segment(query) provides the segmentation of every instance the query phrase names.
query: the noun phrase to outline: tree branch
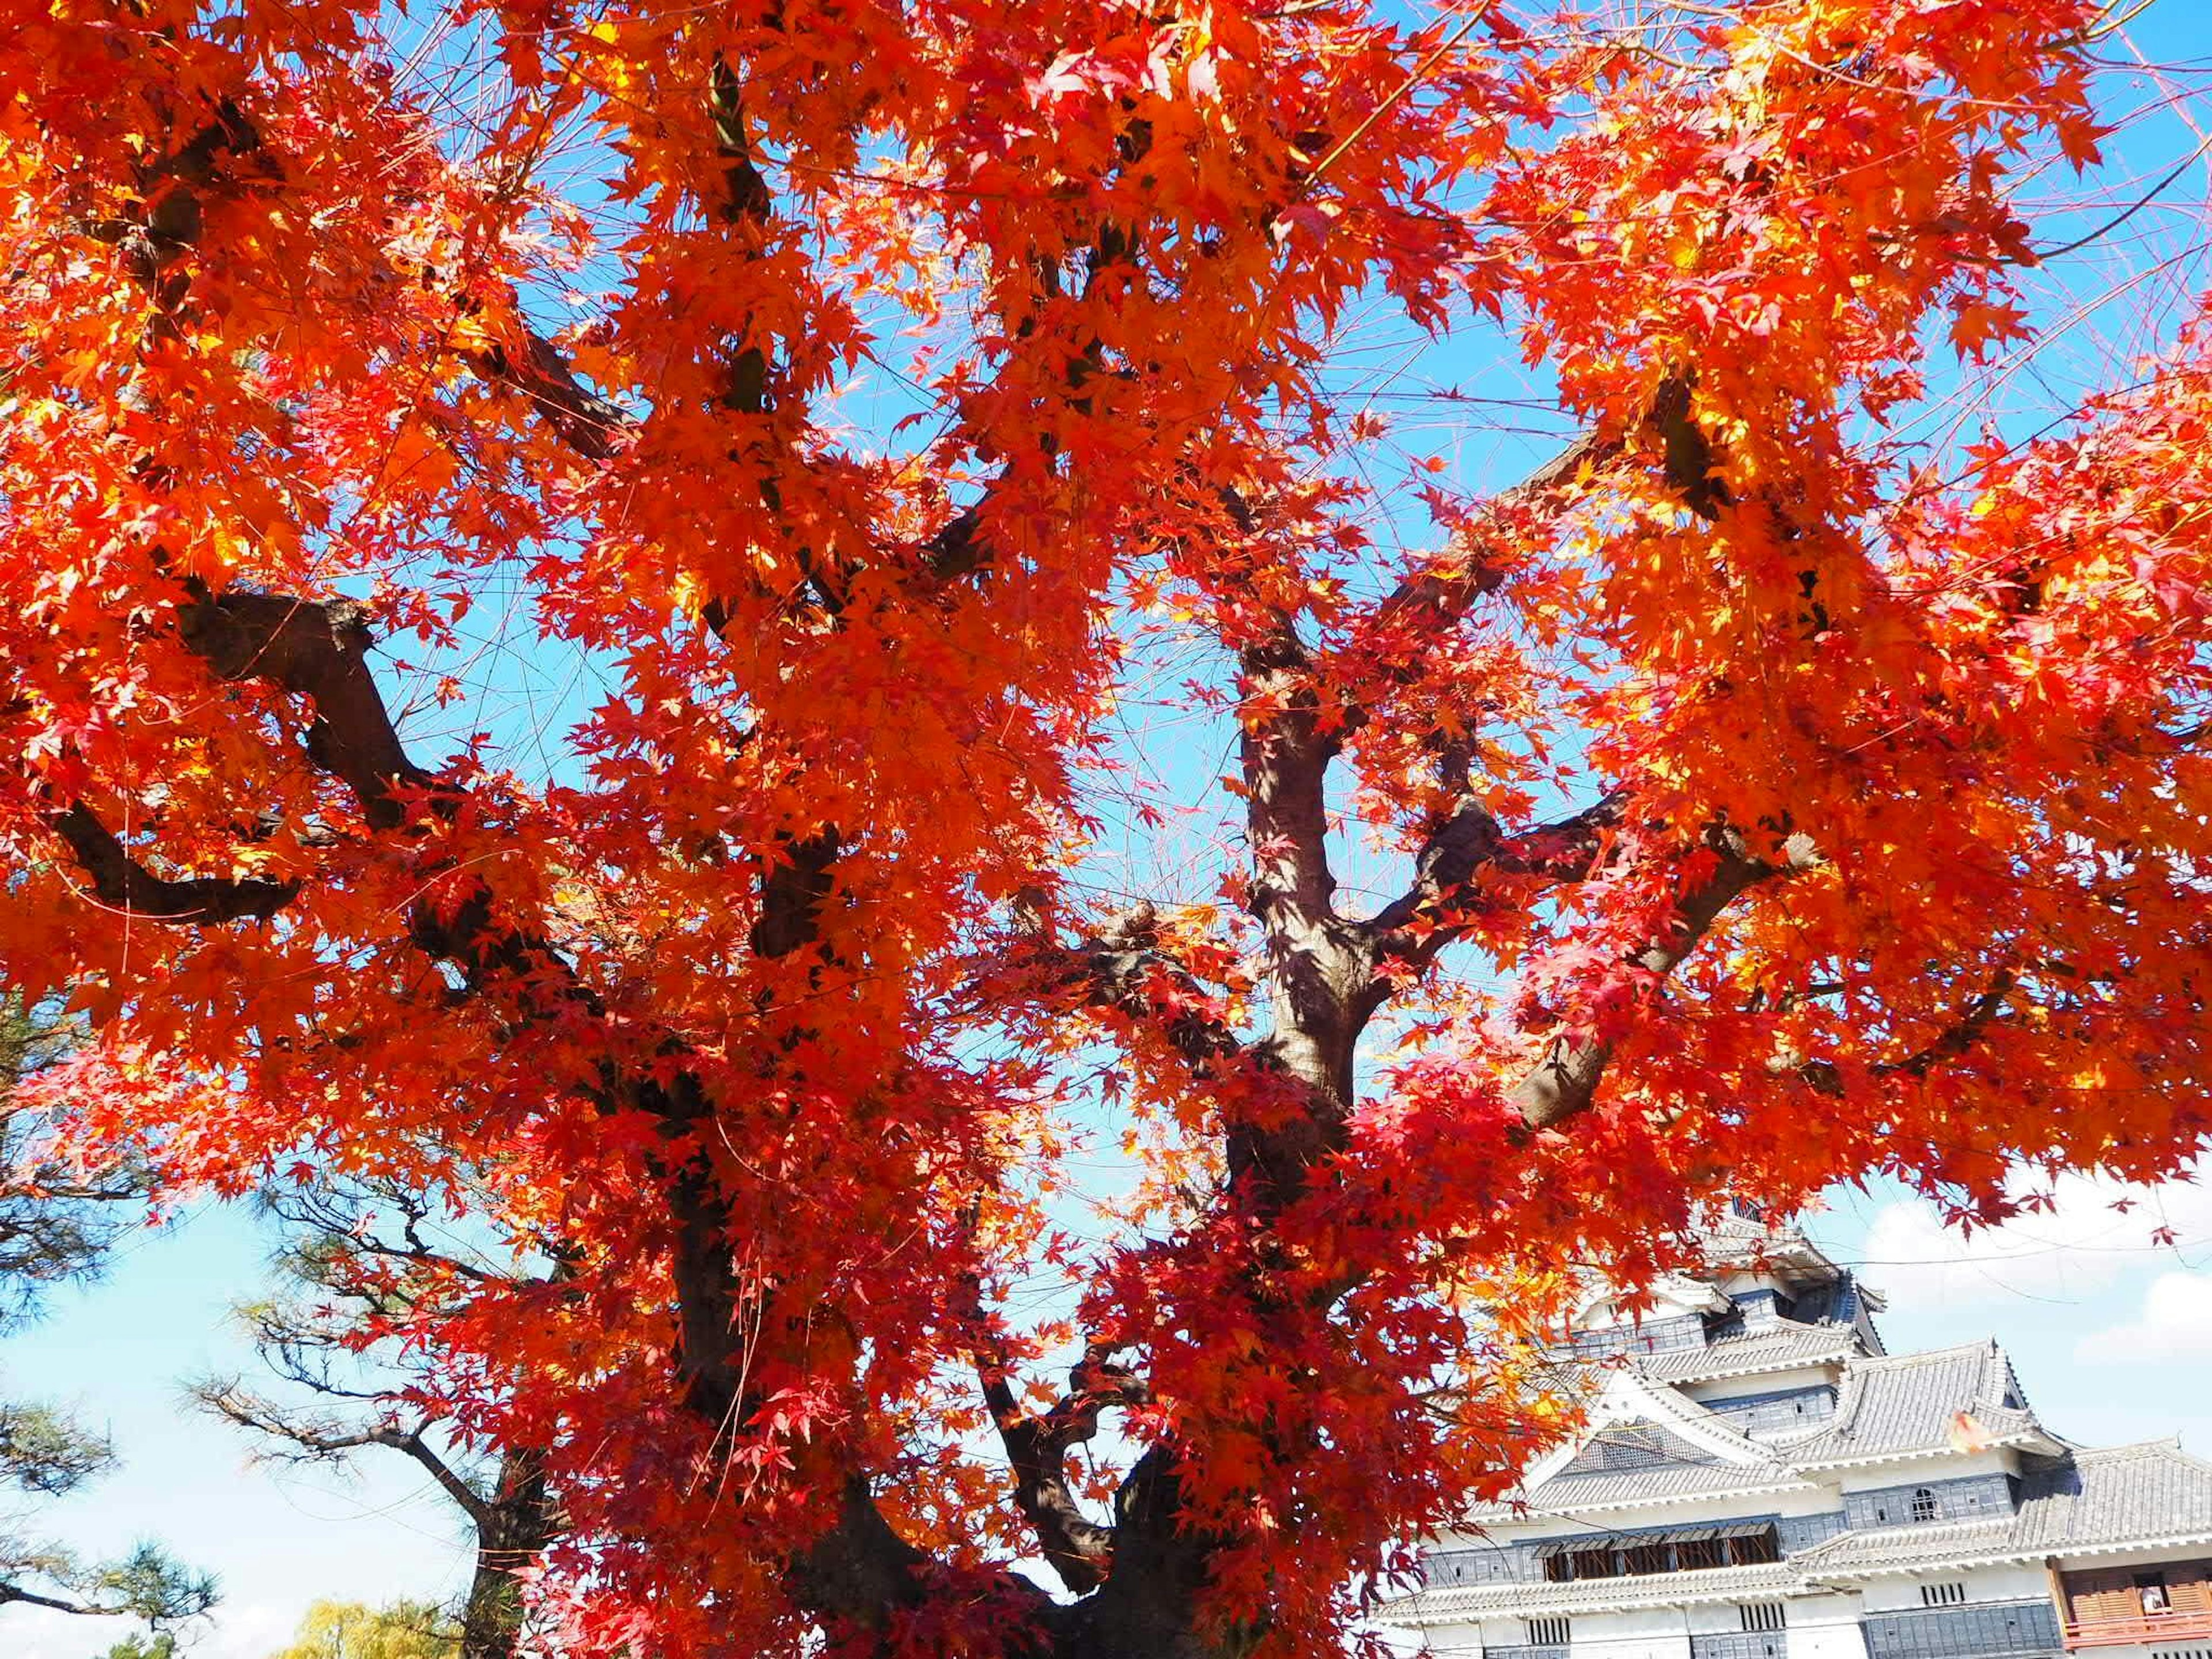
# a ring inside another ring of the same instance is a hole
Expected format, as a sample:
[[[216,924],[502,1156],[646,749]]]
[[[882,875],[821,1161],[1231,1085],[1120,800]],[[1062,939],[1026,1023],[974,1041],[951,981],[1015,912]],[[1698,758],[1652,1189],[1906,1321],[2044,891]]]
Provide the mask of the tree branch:
[[[1133,1370],[1111,1362],[1111,1348],[1093,1343],[1070,1374],[1070,1391],[1041,1417],[1025,1411],[1016,1399],[1002,1352],[980,1345],[975,1354],[975,1372],[1014,1476],[1016,1502],[1030,1525],[1046,1559],[1069,1590],[1079,1595],[1097,1587],[1110,1566],[1115,1530],[1085,1516],[1066,1476],[1066,1457],[1073,1446],[1093,1438],[1105,1408],[1141,1404],[1150,1400],[1148,1387]]]
[[[1932,1042],[1905,1060],[1881,1066],[1881,1073],[1921,1078],[1942,1063],[1965,1055],[1979,1040],[2002,1009],[2017,983],[2012,969],[2000,969],[1993,976],[1990,985],[1961,1017],[1945,1028]]]
[[[234,592],[215,596],[194,583],[194,600],[178,611],[183,642],[223,679],[270,679],[313,702],[316,716],[306,736],[309,758],[347,783],[372,829],[396,828],[405,817],[398,789],[432,787],[434,776],[408,758],[366,661],[373,641],[362,608],[348,599],[317,601],[283,594]]]
[[[1627,955],[1626,965],[1657,981],[1686,957],[1731,901],[1761,881],[1811,868],[1819,860],[1809,836],[1798,832],[1784,841],[1778,863],[1752,856],[1742,832],[1717,825],[1705,835],[1705,845],[1713,860],[1711,870],[1693,885],[1680,893],[1655,935]],[[1549,1040],[1541,1059],[1511,1087],[1509,1097],[1528,1129],[1551,1129],[1591,1105],[1616,1045],[1611,1037],[1585,1030],[1570,1030]]]
[[[1400,642],[1367,662],[1364,672],[1392,684],[1413,678],[1428,659],[1428,649],[1445,629],[1456,624],[1474,604],[1502,586],[1509,568],[1496,549],[1485,544],[1481,525],[1461,532],[1452,552],[1407,575],[1377,607],[1362,635]],[[1580,436],[1526,478],[1490,498],[1481,507],[1485,519],[1496,521],[1525,512],[1620,453],[1621,439],[1591,431]]]
[[[1201,1079],[1218,1076],[1238,1058],[1243,1047],[1235,1032],[1211,1009],[1211,995],[1191,972],[1159,945],[1157,915],[1150,904],[1141,904],[1109,920],[1097,936],[1071,948],[1054,942],[1048,924],[1034,908],[1024,908],[1021,922],[1030,963],[1043,981],[1039,989],[1077,991],[1085,1003],[1160,1030],[1169,1044]]]
[[[100,902],[138,918],[187,925],[214,925],[245,918],[266,919],[277,914],[298,896],[299,882],[207,877],[167,879],[152,874],[82,802],[48,817],[48,824],[69,847]]]
[[[525,350],[520,362],[503,347],[495,345],[471,356],[471,364],[483,379],[517,392],[529,400],[549,426],[576,453],[587,460],[605,460],[614,453],[621,439],[635,430],[637,423],[622,407],[584,386],[557,348],[537,331],[524,327]]]
[[[1940,1065],[1966,1055],[1984,1035],[2018,984],[2014,970],[2006,967],[1994,973],[1989,986],[1960,1017],[1945,1026],[1928,1044],[1901,1060],[1881,1062],[1870,1068],[1873,1076],[1923,1078]],[[1820,1058],[1792,1063],[1784,1059],[1778,1069],[1792,1071],[1816,1092],[1831,1098],[1842,1097],[1845,1088],[1843,1073],[1832,1061]]]
[[[1415,880],[1409,890],[1363,924],[1379,954],[1425,966],[1465,931],[1465,925],[1496,897],[1485,890],[1491,877],[1508,876],[1548,883],[1575,882],[1587,878],[1595,867],[1609,832],[1620,824],[1625,796],[1615,790],[1588,809],[1509,837],[1477,796],[1462,793],[1456,807],[1431,834],[1417,855]]]
[[[32,1592],[6,1580],[0,1580],[0,1605],[18,1602],[79,1616],[115,1617],[131,1611],[128,1607],[108,1607],[73,1602]]]
[[[1326,725],[1310,654],[1286,617],[1268,637],[1241,648],[1242,731],[1240,743],[1251,875],[1247,906],[1262,928],[1273,1022],[1265,1057],[1307,1088],[1306,1109],[1262,1133],[1233,1125],[1230,1147],[1232,1185],[1255,1181],[1279,1196],[1287,1196],[1312,1160],[1335,1142],[1352,1098],[1353,1052],[1360,1024],[1352,1003],[1371,976],[1371,953],[1363,932],[1337,915],[1327,848],[1326,772],[1342,745],[1342,728]]]
[[[349,1452],[370,1446],[398,1450],[420,1465],[476,1524],[482,1525],[489,1509],[485,1498],[428,1444],[422,1425],[406,1429],[390,1424],[360,1426],[345,1425],[334,1419],[295,1416],[266,1399],[231,1381],[210,1380],[194,1386],[190,1393],[202,1406],[240,1428],[270,1441],[282,1441],[295,1450],[279,1455],[283,1461],[341,1463]]]

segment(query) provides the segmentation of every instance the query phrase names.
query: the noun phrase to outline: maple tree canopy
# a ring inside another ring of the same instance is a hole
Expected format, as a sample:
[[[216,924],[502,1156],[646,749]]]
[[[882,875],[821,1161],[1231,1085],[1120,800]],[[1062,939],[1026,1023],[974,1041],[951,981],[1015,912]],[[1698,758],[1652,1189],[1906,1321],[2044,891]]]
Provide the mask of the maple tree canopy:
[[[410,1295],[365,1329],[431,1354],[416,1392],[474,1443],[542,1456],[562,1527],[532,1593],[572,1653],[1018,1654],[1104,1659],[1327,1653],[1406,1539],[1494,1494],[1566,1417],[1534,1355],[1583,1263],[1646,1276],[1730,1190],[1790,1206],[1836,1180],[1886,1170],[1988,1217],[2019,1164],[2170,1173],[2205,1133],[2212,333],[2188,321],[2081,404],[1973,440],[1976,382],[2030,326],[2021,286],[2051,246],[2016,198],[2023,180],[2096,161],[2095,9],[2079,0],[1741,0],[1614,16],[1322,0],[474,0],[410,17],[352,0],[8,0],[0,8],[0,835],[9,862],[0,980],[28,1000],[70,998],[98,1040],[42,1079],[87,1156],[131,1146],[173,1193],[349,1176],[449,1193],[536,1267]],[[1331,356],[1376,316],[1528,371],[1562,435],[1518,478],[1405,453]],[[594,690],[526,737],[467,732],[488,683],[471,606],[497,607]],[[1191,894],[1114,892],[1099,858],[1224,787],[1238,817]],[[1396,876],[1379,896],[1337,890],[1352,857]]]

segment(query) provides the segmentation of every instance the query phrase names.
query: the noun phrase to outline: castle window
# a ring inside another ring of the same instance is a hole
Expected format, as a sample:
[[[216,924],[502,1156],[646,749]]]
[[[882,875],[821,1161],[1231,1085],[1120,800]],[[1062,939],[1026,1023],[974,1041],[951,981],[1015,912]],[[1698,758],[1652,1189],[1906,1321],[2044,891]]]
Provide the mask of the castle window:
[[[1530,1619],[1524,1621],[1527,1645],[1534,1647],[1565,1647],[1571,1643],[1571,1620],[1566,1616]]]
[[[1778,1561],[1780,1558],[1776,1528],[1769,1528],[1734,1536],[1728,1540],[1731,1563],[1739,1565],[1765,1564]]]
[[[1685,1540],[1678,1546],[1678,1562],[1681,1570],[1700,1570],[1717,1568],[1727,1565],[1724,1540],[1706,1538]]]
[[[1911,1520],[1916,1523],[1936,1521],[1941,1516],[1941,1508],[1938,1499],[1931,1489],[1925,1487],[1916,1488],[1911,1496],[1910,1508]]]
[[[1929,1607],[1962,1605],[1966,1600],[1966,1586],[1963,1582],[1923,1583],[1919,1588],[1923,1604]]]
[[[1611,1548],[1576,1551],[1572,1555],[1573,1577],[1578,1580],[1602,1578],[1617,1576],[1620,1571],[1617,1553]]]
[[[1741,1627],[1746,1632],[1767,1632],[1781,1631],[1787,1626],[1784,1604],[1778,1602],[1741,1604],[1739,1607]]]

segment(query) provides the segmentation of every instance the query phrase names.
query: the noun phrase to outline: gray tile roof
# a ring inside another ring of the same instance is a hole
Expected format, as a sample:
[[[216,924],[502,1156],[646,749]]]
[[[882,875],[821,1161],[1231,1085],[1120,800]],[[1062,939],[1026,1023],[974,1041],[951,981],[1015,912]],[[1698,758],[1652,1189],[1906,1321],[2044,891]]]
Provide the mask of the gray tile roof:
[[[2069,1467],[2029,1476],[2023,1487],[2019,1538],[2021,1546],[2060,1554],[2143,1538],[2212,1534],[2212,1465],[2183,1453],[2176,1441],[2160,1441],[2110,1449],[2078,1450]]]
[[[1795,1564],[1814,1576],[1919,1567],[1931,1562],[2009,1554],[2014,1553],[2015,1516],[2001,1516],[1955,1523],[1892,1527],[1842,1533],[1793,1558]]]
[[[1844,1344],[1844,1378],[1833,1419],[1802,1433],[1753,1441],[1676,1391],[1680,1379],[1661,1375],[1683,1356],[1661,1353],[1637,1363],[1637,1372],[1661,1387],[1654,1391],[1677,1417],[1702,1421],[1741,1449],[1741,1458],[1719,1457],[1684,1442],[1663,1423],[1620,1426],[1601,1431],[1571,1462],[1527,1493],[1532,1511],[1575,1513],[1803,1483],[1808,1469],[1946,1453],[1957,1446],[1961,1412],[1969,1416],[1973,1431],[1987,1439],[2054,1453],[2059,1449],[2025,1405],[2003,1403],[2021,1399],[2002,1351],[1990,1340],[1909,1356],[1869,1356],[1849,1328],[1782,1327],[1691,1353],[1708,1358],[1726,1346],[1760,1345],[1767,1355],[1834,1353]],[[1617,1442],[1662,1446],[1670,1461],[1643,1468],[1606,1466],[1602,1449]],[[1478,1522],[1511,1518],[1511,1509],[1496,1505],[1477,1512]]]
[[[1748,1465],[1715,1462],[1693,1465],[1674,1464],[1643,1470],[1554,1477],[1530,1494],[1531,1507],[1544,1511],[1601,1510],[1620,1505],[1794,1483],[1793,1473],[1781,1464]]]
[[[1433,1589],[1392,1602],[1392,1616],[1414,1621],[1478,1618],[1487,1613],[1539,1615],[1580,1609],[1669,1606],[1764,1594],[1807,1593],[1828,1584],[1896,1571],[1924,1571],[1954,1564],[2082,1555],[2153,1546],[2168,1540],[2212,1540],[2212,1465],[2184,1454],[2176,1442],[2162,1441],[2105,1449],[2081,1449],[2063,1463],[2027,1477],[2019,1513],[1958,1522],[1892,1527],[1843,1533],[1783,1562],[1658,1575],[1559,1583],[1486,1584]],[[1721,1464],[1700,1473],[1728,1472],[1740,1480],[1754,1472]],[[1546,1508],[1553,1508],[1555,1483],[1543,1492]]]
[[[1654,1390],[1656,1405],[1679,1420],[1675,1424],[1650,1420],[1611,1425],[1594,1433],[1571,1461],[1527,1492],[1530,1513],[1568,1512],[1796,1484],[1795,1471],[1726,1421],[1671,1389]],[[1680,1424],[1695,1424],[1738,1452],[1735,1458],[1716,1453],[1682,1437]],[[1624,1460],[1608,1468],[1607,1454],[1615,1449],[1668,1460],[1638,1467]],[[1490,1505],[1473,1512],[1477,1523],[1517,1518],[1510,1505]]]
[[[2150,1546],[2165,1540],[2212,1538],[2212,1466],[2185,1454],[2171,1440],[2100,1449],[2081,1449],[2064,1462],[2025,1478],[2018,1513],[1958,1523],[1894,1527],[1844,1533],[1794,1557],[1792,1564],[1813,1577],[1850,1577],[1953,1561],[2073,1556]]]
[[[1687,1441],[1660,1423],[1644,1422],[1609,1426],[1590,1436],[1573,1459],[1559,1472],[1560,1479],[1595,1473],[1615,1473],[1652,1467],[1658,1463],[1708,1464],[1719,1461],[1712,1451]]]
[[[2040,1425],[2026,1407],[2003,1404],[2014,1386],[2008,1364],[1994,1342],[1984,1342],[1913,1355],[1856,1358],[1850,1363],[1833,1419],[1804,1437],[1773,1441],[1776,1453],[1801,1467],[1951,1449],[1959,1413],[1968,1413],[1982,1434],[1995,1441],[2041,1434]]]
[[[1657,1382],[1683,1383],[1849,1358],[1863,1352],[1856,1333],[1849,1326],[1781,1324],[1760,1331],[1720,1340],[1705,1346],[1666,1351],[1638,1358],[1637,1370]]]
[[[1775,1563],[1650,1576],[1555,1583],[1497,1584],[1424,1590],[1389,1604],[1390,1617],[1403,1619],[1467,1619],[1498,1611],[1534,1616],[1598,1607],[1662,1607],[1698,1601],[1735,1600],[1747,1595],[1778,1595],[1806,1589],[1804,1576],[1792,1563]]]

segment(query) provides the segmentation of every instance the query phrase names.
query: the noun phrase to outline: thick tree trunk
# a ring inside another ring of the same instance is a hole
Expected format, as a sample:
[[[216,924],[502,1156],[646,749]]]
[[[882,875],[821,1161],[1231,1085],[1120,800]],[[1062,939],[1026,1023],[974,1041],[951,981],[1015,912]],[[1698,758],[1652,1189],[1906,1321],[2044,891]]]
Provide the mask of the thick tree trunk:
[[[523,1604],[516,1573],[533,1564],[552,1540],[553,1527],[542,1455],[532,1450],[517,1450],[502,1458],[495,1489],[478,1520],[474,1572],[462,1617],[460,1659],[514,1659],[522,1622]]]

